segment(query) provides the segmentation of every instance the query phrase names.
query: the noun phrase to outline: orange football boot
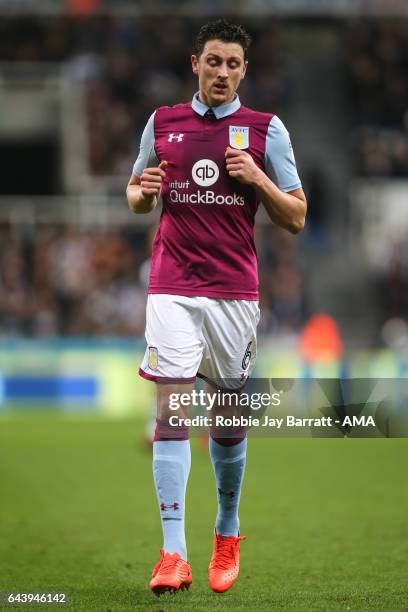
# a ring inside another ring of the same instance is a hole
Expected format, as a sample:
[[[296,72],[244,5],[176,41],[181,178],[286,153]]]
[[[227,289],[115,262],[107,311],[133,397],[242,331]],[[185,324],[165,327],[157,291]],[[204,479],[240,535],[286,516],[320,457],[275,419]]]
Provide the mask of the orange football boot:
[[[227,591],[233,584],[237,578],[239,573],[240,541],[247,538],[244,536],[226,536],[218,535],[215,529],[213,545],[213,552],[208,572],[210,588],[217,593],[221,593]]]
[[[174,593],[179,590],[188,590],[192,582],[192,577],[190,565],[180,557],[178,553],[171,554],[160,549],[160,561],[156,564],[152,573],[152,578],[149,585],[151,590],[158,596],[167,591]]]

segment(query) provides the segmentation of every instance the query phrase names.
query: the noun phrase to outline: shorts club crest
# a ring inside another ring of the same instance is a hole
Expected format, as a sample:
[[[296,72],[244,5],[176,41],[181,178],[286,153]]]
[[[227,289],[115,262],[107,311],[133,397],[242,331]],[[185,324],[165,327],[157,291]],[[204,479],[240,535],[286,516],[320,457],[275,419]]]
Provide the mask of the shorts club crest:
[[[148,364],[150,369],[154,371],[158,370],[158,349],[155,347],[149,346],[148,349]]]

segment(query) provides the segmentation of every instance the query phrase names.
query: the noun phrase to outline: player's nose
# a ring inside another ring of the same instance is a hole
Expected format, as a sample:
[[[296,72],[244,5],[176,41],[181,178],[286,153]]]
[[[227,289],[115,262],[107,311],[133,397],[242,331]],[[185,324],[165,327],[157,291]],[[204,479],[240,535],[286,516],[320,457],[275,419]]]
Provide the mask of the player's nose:
[[[227,79],[228,77],[228,73],[226,64],[222,64],[219,69],[218,76],[218,78],[223,79]]]

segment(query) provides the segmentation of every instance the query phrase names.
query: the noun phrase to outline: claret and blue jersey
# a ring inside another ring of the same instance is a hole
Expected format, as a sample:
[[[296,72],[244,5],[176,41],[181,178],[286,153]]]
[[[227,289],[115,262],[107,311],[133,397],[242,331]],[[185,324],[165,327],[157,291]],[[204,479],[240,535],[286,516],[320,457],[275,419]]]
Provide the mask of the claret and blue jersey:
[[[228,146],[248,152],[260,168],[284,191],[289,192],[301,186],[297,172],[288,132],[276,115],[258,112],[241,105],[238,96],[230,103],[210,109],[199,101],[196,93],[191,103],[159,108],[150,118],[143,133],[139,155],[132,172],[139,177],[145,168],[155,166],[165,159],[168,163],[161,195],[163,206],[160,222],[153,246],[149,293],[162,293],[189,296],[202,296],[215,298],[258,300],[258,283],[257,260],[253,230],[255,216],[259,203],[255,189],[229,176],[226,169],[225,152]]]

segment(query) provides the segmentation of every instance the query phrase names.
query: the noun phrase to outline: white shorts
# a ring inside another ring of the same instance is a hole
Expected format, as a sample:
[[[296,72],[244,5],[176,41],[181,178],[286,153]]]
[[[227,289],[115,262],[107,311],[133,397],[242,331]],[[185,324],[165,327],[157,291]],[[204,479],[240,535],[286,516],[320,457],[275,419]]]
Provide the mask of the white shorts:
[[[260,315],[258,301],[232,300],[202,297],[192,297],[164,294],[149,294],[147,303],[146,320],[146,335],[147,347],[139,373],[145,378],[160,383],[193,383],[197,375],[220,387],[235,388],[244,385],[245,381],[251,373],[255,364],[257,347],[256,330]]]

